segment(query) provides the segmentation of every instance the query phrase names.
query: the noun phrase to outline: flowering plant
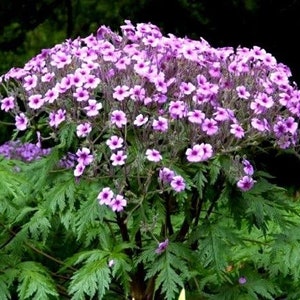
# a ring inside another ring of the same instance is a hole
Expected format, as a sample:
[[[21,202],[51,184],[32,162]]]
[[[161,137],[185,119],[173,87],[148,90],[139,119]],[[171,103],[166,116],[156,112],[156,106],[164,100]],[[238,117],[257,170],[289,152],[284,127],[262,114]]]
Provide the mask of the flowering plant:
[[[298,274],[290,264],[284,272],[279,260],[269,270],[270,252],[277,259],[275,245],[275,233],[270,243],[264,243],[260,233],[267,235],[270,222],[274,222],[274,231],[283,235],[289,230],[297,211],[282,189],[270,183],[268,174],[255,169],[255,151],[261,147],[273,147],[281,149],[295,149],[298,144],[298,121],[300,114],[300,92],[289,80],[291,74],[287,66],[278,63],[274,57],[261,48],[213,48],[204,39],[194,40],[169,35],[164,36],[154,24],[133,24],[127,20],[121,27],[121,36],[104,25],[88,37],[74,39],[44,50],[20,68],[13,68],[0,78],[3,88],[0,109],[11,116],[11,123],[14,127],[12,139],[0,147],[2,169],[1,224],[5,229],[1,235],[4,257],[14,257],[14,261],[3,259],[1,266],[7,276],[0,278],[2,293],[8,299],[11,294],[17,293],[20,299],[52,299],[60,297],[109,299],[118,295],[138,299],[175,298],[184,286],[195,292],[198,297],[236,299],[244,294],[271,299],[286,292],[274,278],[280,273],[284,276]],[[253,247],[245,250],[247,242]],[[17,290],[13,283],[18,279]]]

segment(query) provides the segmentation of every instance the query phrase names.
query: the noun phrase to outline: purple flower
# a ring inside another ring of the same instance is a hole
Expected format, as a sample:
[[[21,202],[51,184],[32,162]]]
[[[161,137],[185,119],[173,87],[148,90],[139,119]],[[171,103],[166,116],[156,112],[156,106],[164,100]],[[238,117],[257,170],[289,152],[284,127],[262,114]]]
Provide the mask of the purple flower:
[[[59,93],[57,89],[55,88],[51,88],[53,89],[49,89],[45,94],[44,101],[47,102],[52,103],[59,97]]]
[[[159,175],[159,179],[164,183],[171,183],[172,180],[175,175],[174,171],[173,171],[166,167],[165,167],[161,169],[160,168]]]
[[[66,111],[62,109],[57,110],[59,111],[54,112],[50,112],[49,117],[49,126],[57,128],[65,119]]]
[[[250,162],[248,160],[244,159],[243,158],[242,164],[243,162],[243,166],[244,168],[243,169],[246,175],[252,176],[254,173],[254,169]]]
[[[169,240],[167,238],[164,242],[160,242],[158,245],[158,246],[155,251],[155,253],[160,254],[165,251],[169,244]]]
[[[24,76],[24,80],[23,87],[24,87],[26,91],[28,91],[36,87],[38,80],[37,76],[35,75],[29,75],[25,77]]]
[[[173,177],[170,184],[173,190],[177,192],[180,192],[184,190],[186,186],[185,183],[185,182],[182,176],[181,176],[178,175]]]
[[[76,91],[73,93],[74,99],[75,97],[78,102],[86,101],[88,100],[90,96],[89,97],[89,92],[85,89],[81,87],[77,87],[79,88],[76,88]]]
[[[237,88],[236,86],[236,90],[238,94],[238,96],[242,99],[248,99],[250,97],[250,93],[246,90],[245,86],[238,86]]]
[[[243,285],[247,283],[247,281],[246,277],[240,277],[238,280],[239,284]]]
[[[237,186],[240,190],[245,191],[247,191],[251,189],[254,185],[255,181],[250,176],[246,175],[247,176],[243,176],[237,183]]]
[[[187,108],[185,103],[182,101],[179,100],[175,101],[171,101],[169,105],[169,112],[171,117],[175,119],[177,118],[179,119],[185,116],[186,116],[187,112]]]

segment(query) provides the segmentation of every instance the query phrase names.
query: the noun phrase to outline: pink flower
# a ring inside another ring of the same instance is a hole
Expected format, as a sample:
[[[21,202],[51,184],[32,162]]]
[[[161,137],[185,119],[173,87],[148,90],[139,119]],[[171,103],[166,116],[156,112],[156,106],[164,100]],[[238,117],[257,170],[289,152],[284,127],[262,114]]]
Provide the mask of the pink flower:
[[[149,161],[156,162],[158,162],[163,159],[162,158],[161,154],[155,149],[147,149],[146,152],[146,156]]]
[[[239,139],[243,138],[245,134],[243,128],[238,124],[232,124],[231,123],[230,128],[231,126],[230,133],[234,134],[235,137]]]
[[[186,151],[187,160],[190,162],[198,162],[202,161],[203,152],[201,146],[197,144],[192,147],[193,148],[188,148]]]
[[[251,176],[254,174],[254,169],[253,167],[249,161],[245,159],[244,158],[242,162],[243,166],[243,169],[245,174]]]
[[[65,118],[66,111],[61,109],[60,109],[56,112],[51,112],[49,115],[49,124],[52,128],[53,127],[57,128],[61,122],[62,123],[65,119]]]
[[[183,82],[179,85],[181,86],[179,87],[181,92],[186,95],[190,95],[196,88],[195,87],[192,83],[188,82],[189,83]]]
[[[81,176],[83,174],[85,167],[86,166],[81,163],[80,163],[76,165],[74,172],[74,176],[77,177]]]
[[[79,163],[85,166],[89,165],[93,160],[93,156],[94,155],[90,154],[90,149],[83,147],[76,152],[77,158],[78,163]]]
[[[250,97],[250,93],[246,90],[245,86],[238,86],[236,89],[236,90],[238,94],[239,98],[244,99],[248,99]]]
[[[134,122],[134,126],[135,125],[139,127],[143,125],[148,122],[148,117],[145,117],[141,114],[140,114],[135,118]]]
[[[255,99],[256,104],[257,103],[261,106],[267,108],[271,108],[274,104],[274,102],[271,96],[269,96],[265,93],[258,93],[258,94]]]
[[[1,101],[1,110],[4,110],[6,112],[14,108],[15,107],[14,98],[15,97],[10,96],[9,97],[3,98]]]
[[[88,106],[84,107],[84,108],[86,111],[87,116],[95,116],[99,114],[99,110],[102,109],[102,103],[98,102],[95,100],[88,100]]]
[[[175,101],[171,101],[169,105],[169,112],[172,118],[181,118],[185,116],[187,111],[186,104],[182,101],[179,100]]]
[[[200,110],[193,110],[195,111],[191,111],[187,113],[188,119],[191,123],[200,124],[202,123],[205,117],[205,114]]]
[[[28,106],[33,109],[38,109],[44,104],[44,100],[40,94],[35,94],[37,95],[32,95],[28,98],[29,102]]]
[[[212,157],[213,153],[212,147],[210,144],[206,144],[202,143],[201,144],[197,144],[192,147],[193,148],[188,148],[186,151],[187,160],[190,162],[199,162],[207,160]]]
[[[38,80],[36,75],[29,75],[25,77],[24,76],[24,81],[23,86],[26,91],[28,91],[34,88],[35,86],[36,88],[37,82]]]
[[[121,195],[116,195],[111,201],[109,205],[113,211],[115,211],[119,212],[123,210],[124,210],[124,208],[127,204],[127,200]]]
[[[256,129],[261,132],[266,131],[270,130],[269,129],[268,123],[266,119],[261,120],[257,118],[253,118],[252,117],[251,122],[252,127]]]
[[[104,187],[106,188],[103,188],[101,192],[98,194],[97,199],[99,200],[99,204],[101,205],[106,204],[106,205],[110,205],[111,201],[113,198],[114,194],[112,190],[108,187]]]
[[[297,123],[293,117],[289,117],[285,120],[285,124],[288,132],[292,134],[295,134],[296,130],[297,132],[298,126],[298,121]]]
[[[206,120],[205,118],[202,124],[202,127],[201,127],[204,132],[206,132],[207,135],[213,135],[217,133],[218,129],[217,122],[213,119],[206,118]]]
[[[122,101],[130,95],[129,88],[129,87],[124,85],[122,86],[118,85],[118,86],[114,88],[113,98],[119,101]]]
[[[63,68],[66,65],[70,64],[72,59],[71,56],[71,55],[64,53],[66,52],[60,51],[56,51],[58,52],[54,53],[51,55],[51,59],[52,59],[50,63],[51,65],[57,67],[59,69]]]
[[[52,103],[59,97],[59,93],[57,89],[53,88],[49,90],[48,90],[45,95],[44,100],[46,102]]]
[[[41,79],[42,82],[49,82],[55,77],[55,73],[53,72],[49,73],[47,73],[42,76]]]
[[[158,120],[153,120],[152,126],[155,131],[157,131],[164,132],[168,130],[168,120],[165,118],[160,116],[159,118],[158,116]]]
[[[127,156],[126,153],[125,155],[123,150],[119,150],[119,151],[116,152],[118,153],[113,153],[110,158],[111,162],[112,160],[112,165],[115,166],[120,165],[124,165],[125,163],[126,158],[127,160]]]
[[[178,176],[174,176],[170,184],[174,191],[179,192],[183,191],[185,188],[186,187],[185,182],[182,176],[176,175]]]
[[[24,113],[21,113],[15,117],[15,125],[17,129],[21,131],[26,130],[28,122],[28,120]]]
[[[82,123],[84,124],[79,124],[76,129],[76,133],[78,137],[85,137],[91,132],[92,128],[90,124],[91,123]]]
[[[217,107],[215,112],[213,113],[214,117],[215,120],[220,121],[224,121],[230,119],[232,119],[234,116],[234,114],[232,110],[223,108],[221,107]]]
[[[86,89],[96,89],[96,88],[100,83],[100,79],[94,75],[89,74],[89,76],[88,74],[85,80],[84,87]]]
[[[89,92],[85,89],[81,87],[77,87],[79,88],[76,88],[76,90],[73,94],[73,95],[76,99],[78,102],[87,101],[89,98]]]
[[[124,142],[123,138],[119,137],[115,135],[111,136],[106,142],[106,143],[112,151],[113,150],[123,147],[121,146],[123,146],[123,142]]]
[[[127,120],[126,116],[124,112],[120,110],[116,110],[111,113],[111,117],[110,119],[111,123],[116,125],[119,129],[120,128],[125,125],[126,125],[127,121]]]
[[[124,70],[126,69],[129,64],[130,66],[131,60],[130,58],[125,56],[125,57],[120,58],[115,64],[116,68],[119,70]]]
[[[247,191],[249,190],[253,187],[255,182],[250,176],[246,175],[247,176],[243,176],[237,183],[237,187],[241,190],[243,191]]]
[[[134,87],[130,89],[130,98],[135,101],[143,101],[145,97],[145,94],[146,92],[144,88],[141,88],[143,87],[139,85],[135,85]]]

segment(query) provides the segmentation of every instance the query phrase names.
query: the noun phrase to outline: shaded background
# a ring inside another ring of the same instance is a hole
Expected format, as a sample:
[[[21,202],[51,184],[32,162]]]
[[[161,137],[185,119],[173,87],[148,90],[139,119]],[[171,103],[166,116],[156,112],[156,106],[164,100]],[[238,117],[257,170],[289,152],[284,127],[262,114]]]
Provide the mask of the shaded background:
[[[13,0],[7,1],[1,0],[0,7],[0,75],[13,66],[21,66],[28,59],[36,54],[43,48],[51,47],[67,38],[84,37],[97,30],[100,25],[104,24],[116,30],[122,25],[125,19],[130,19],[133,23],[140,22],[151,22],[159,26],[164,33],[173,33],[180,36],[186,36],[196,39],[203,36],[213,47],[223,46],[242,46],[251,47],[255,45],[263,48],[274,55],[278,61],[287,65],[291,68],[293,75],[293,80],[300,83],[300,61],[298,53],[298,35],[300,27],[300,0],[211,0],[124,0],[120,1],[106,0],[41,0],[37,1],[27,0]]]

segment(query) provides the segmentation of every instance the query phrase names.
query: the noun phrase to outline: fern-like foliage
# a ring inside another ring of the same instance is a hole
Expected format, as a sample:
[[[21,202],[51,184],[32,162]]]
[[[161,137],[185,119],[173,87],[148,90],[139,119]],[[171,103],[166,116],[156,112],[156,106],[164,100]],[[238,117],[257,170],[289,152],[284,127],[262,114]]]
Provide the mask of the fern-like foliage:
[[[77,260],[75,261],[75,265],[82,263],[82,267],[77,271],[72,276],[69,288],[69,292],[74,300],[79,300],[83,299],[87,296],[91,297],[97,296],[97,299],[103,299],[106,290],[108,289],[111,282],[111,269],[109,268],[108,261],[109,255],[107,252],[99,250],[91,250],[76,254]]]
[[[55,286],[54,282],[50,275],[48,270],[42,265],[36,262],[32,261],[24,261],[17,265],[19,271],[18,278],[19,283],[18,288],[18,296],[20,300],[30,299],[34,300],[45,299],[58,299],[58,293]]]

